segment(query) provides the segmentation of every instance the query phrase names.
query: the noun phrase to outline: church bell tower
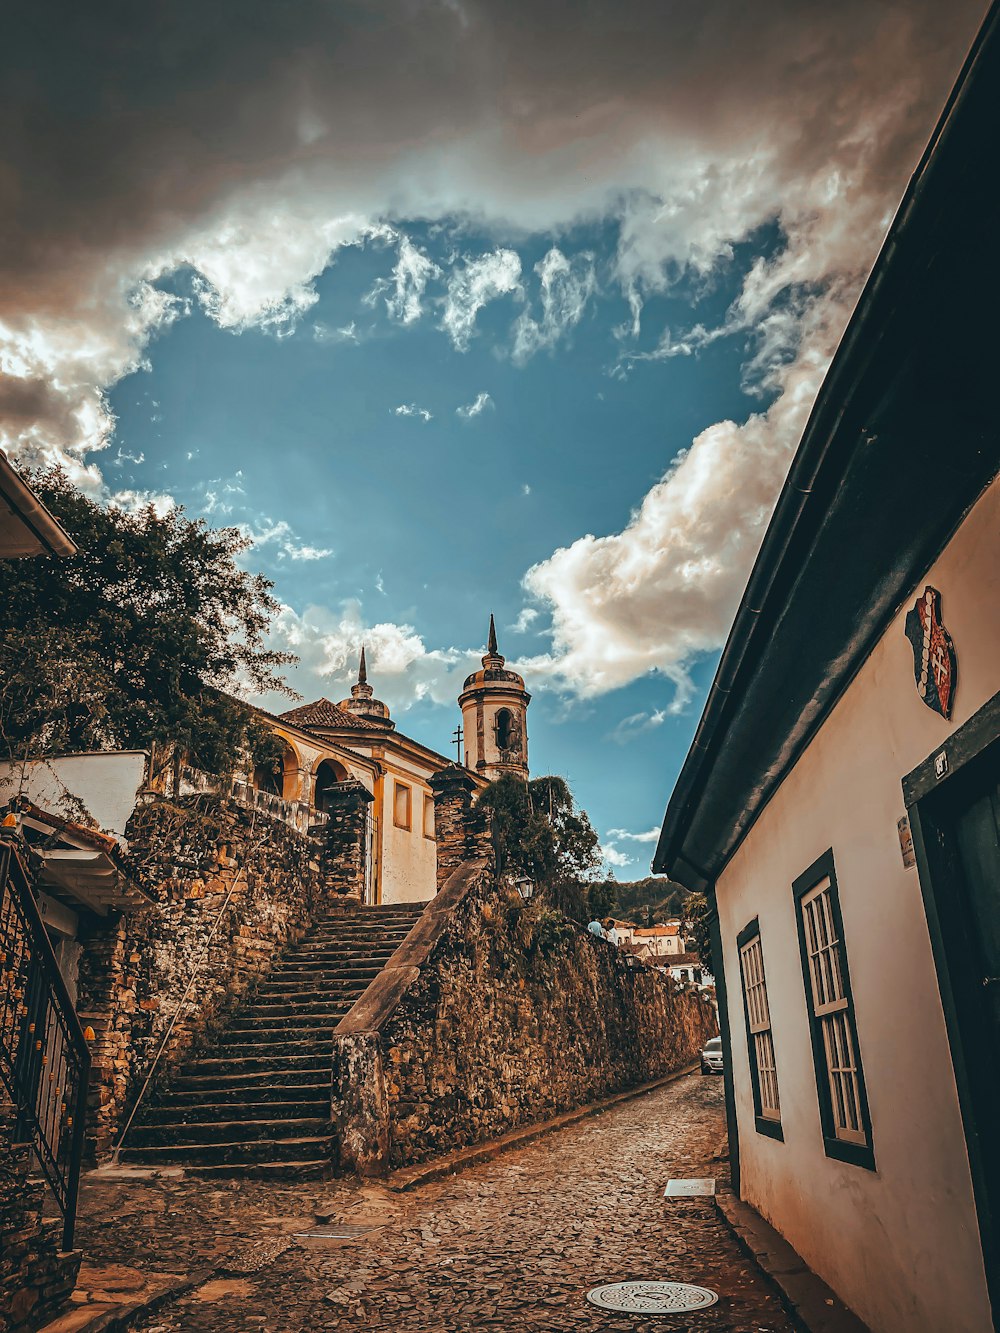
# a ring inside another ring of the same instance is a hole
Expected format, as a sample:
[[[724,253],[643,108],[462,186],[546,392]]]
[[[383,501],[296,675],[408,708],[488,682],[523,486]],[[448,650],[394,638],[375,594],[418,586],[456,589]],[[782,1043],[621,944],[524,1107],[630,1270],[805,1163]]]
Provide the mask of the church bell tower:
[[[466,766],[491,781],[506,772],[528,780],[528,741],[526,717],[530,696],[521,675],[505,668],[505,658],[499,654],[494,619],[491,613],[487,653],[482,659],[482,669],[475,672],[466,679],[458,701],[462,711]]]

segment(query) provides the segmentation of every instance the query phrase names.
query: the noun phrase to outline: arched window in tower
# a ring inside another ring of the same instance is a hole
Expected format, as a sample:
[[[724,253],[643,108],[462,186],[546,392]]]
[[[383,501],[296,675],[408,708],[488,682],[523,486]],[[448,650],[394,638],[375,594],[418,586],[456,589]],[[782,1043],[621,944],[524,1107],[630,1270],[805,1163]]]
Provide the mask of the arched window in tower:
[[[315,809],[319,811],[326,811],[330,808],[332,789],[349,777],[347,769],[341,765],[329,760],[324,760],[317,769],[316,774],[315,797],[314,801]]]
[[[514,720],[511,711],[503,707],[497,712],[495,724],[496,728],[496,738],[497,748],[501,751],[510,750],[514,739]]]

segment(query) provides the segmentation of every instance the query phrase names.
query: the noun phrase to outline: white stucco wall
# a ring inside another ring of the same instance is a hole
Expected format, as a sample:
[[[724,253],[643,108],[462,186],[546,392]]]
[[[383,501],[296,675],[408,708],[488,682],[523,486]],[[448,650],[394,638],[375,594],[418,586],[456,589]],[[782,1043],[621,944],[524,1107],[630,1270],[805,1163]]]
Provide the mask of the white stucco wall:
[[[148,756],[144,750],[122,752],[77,754],[19,763],[0,762],[0,804],[4,804],[15,795],[24,795],[43,811],[75,821],[86,822],[74,802],[79,801],[101,831],[124,840],[125,826],[135,807],[137,795],[144,781]]]
[[[423,827],[424,796],[432,796],[429,780],[431,774],[427,767],[400,755],[383,760],[386,770],[383,786],[382,903],[428,901],[436,892],[436,840],[424,836]],[[394,817],[395,784],[398,780],[411,788],[411,825],[409,830],[396,827]]]
[[[981,1333],[992,1327],[962,1123],[917,870],[903,867],[896,822],[905,813],[900,781],[1000,689],[1000,485],[994,483],[913,593],[819,733],[771,801],[717,884],[733,1050],[743,1193],[876,1333]],[[873,1132],[877,1172],[831,1160],[824,1155],[791,883],[831,846],[834,855]],[[774,1037],[784,1143],[755,1133],[736,935],[754,916],[759,917]],[[942,594],[942,619],[954,638],[959,666],[953,719],[948,723],[922,703],[914,686],[912,650],[902,630],[905,613],[927,582]]]

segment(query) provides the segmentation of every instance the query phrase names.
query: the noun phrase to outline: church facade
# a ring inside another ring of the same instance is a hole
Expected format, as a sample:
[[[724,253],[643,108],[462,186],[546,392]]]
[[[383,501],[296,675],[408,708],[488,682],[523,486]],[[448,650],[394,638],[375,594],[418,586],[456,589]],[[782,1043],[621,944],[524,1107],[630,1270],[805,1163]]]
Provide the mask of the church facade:
[[[254,785],[302,808],[328,815],[350,784],[360,784],[368,794],[365,831],[366,857],[364,900],[370,904],[427,901],[436,891],[437,855],[432,777],[455,766],[454,760],[397,730],[388,706],[376,697],[367,677],[366,653],[362,648],[358,677],[347,698],[335,703],[323,698],[276,715],[262,715],[285,748],[280,765],[254,774]],[[459,700],[463,719],[465,763],[479,790],[505,772],[528,780],[527,709],[531,697],[521,676],[507,669],[498,648],[494,621],[491,615],[487,650],[480,669],[466,679]]]

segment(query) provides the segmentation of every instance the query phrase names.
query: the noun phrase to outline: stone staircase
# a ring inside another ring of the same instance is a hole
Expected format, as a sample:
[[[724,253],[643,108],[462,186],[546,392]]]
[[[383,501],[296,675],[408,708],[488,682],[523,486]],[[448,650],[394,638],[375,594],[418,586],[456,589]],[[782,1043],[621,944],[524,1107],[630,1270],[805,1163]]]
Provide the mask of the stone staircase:
[[[184,1065],[154,1103],[141,1112],[121,1154],[121,1161],[149,1167],[179,1165],[201,1174],[319,1175],[329,1169],[334,1146],[330,1118],[333,1029],[370,984],[415,923],[426,903],[340,910],[315,924],[299,944],[289,949],[211,1047]]]

